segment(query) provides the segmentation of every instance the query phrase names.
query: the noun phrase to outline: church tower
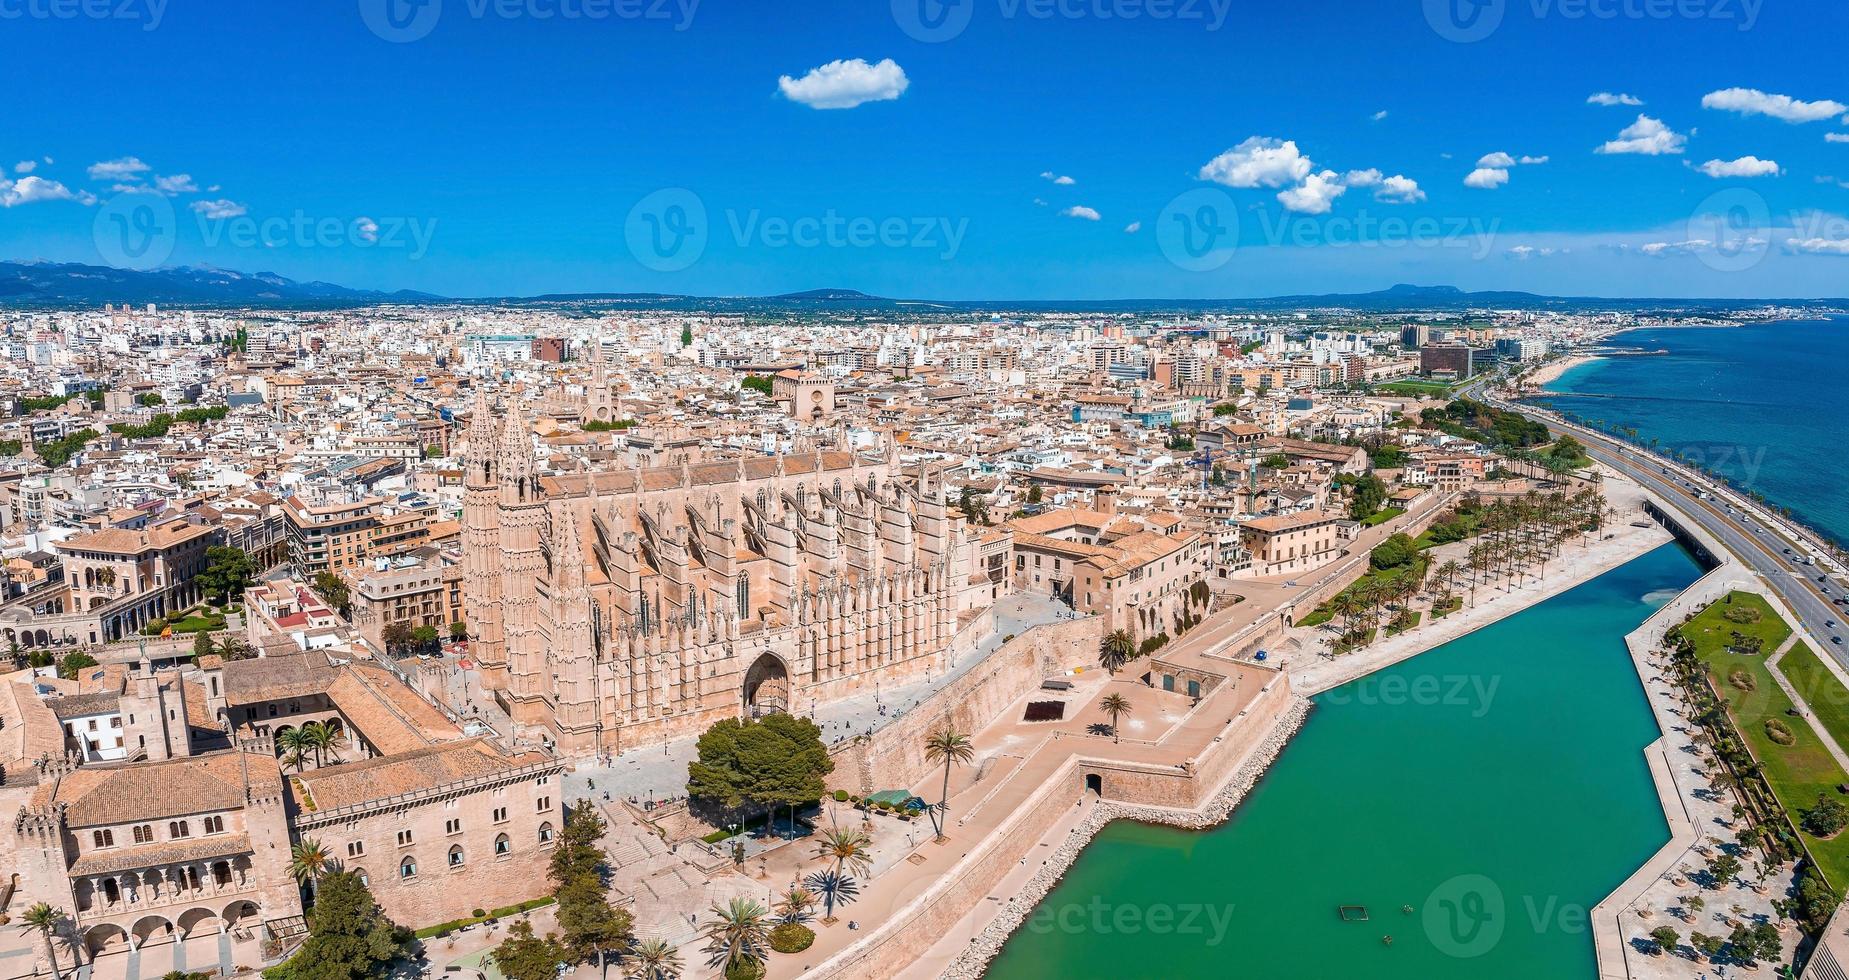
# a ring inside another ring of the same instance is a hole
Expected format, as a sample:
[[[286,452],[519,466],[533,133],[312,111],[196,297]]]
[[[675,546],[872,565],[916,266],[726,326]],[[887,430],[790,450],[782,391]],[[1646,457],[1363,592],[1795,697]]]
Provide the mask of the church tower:
[[[507,664],[501,604],[501,533],[499,525],[500,496],[496,475],[500,446],[493,419],[494,413],[485,387],[478,387],[471,417],[466,458],[463,503],[463,530],[465,614],[469,631],[471,652],[480,667],[483,686],[498,691],[507,687]]]
[[[543,721],[542,695],[546,669],[539,596],[541,578],[551,578],[552,557],[546,553],[549,513],[538,486],[530,428],[521,407],[513,406],[506,412],[496,464],[499,506],[500,553],[499,560],[501,610],[508,689],[515,703],[509,710],[516,723],[537,723]]]

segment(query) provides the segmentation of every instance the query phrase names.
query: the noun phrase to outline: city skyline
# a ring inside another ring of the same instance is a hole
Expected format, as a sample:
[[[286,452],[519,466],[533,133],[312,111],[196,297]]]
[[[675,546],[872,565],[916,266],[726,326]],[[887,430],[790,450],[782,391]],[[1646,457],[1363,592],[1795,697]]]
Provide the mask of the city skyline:
[[[1815,40],[1849,25],[1849,12],[1714,1],[1661,9],[1623,4],[1321,5],[1274,12],[1224,4],[833,4],[794,13],[727,4],[552,5],[369,2],[290,10],[123,4],[97,20],[20,7],[10,61],[20,78],[58,80],[58,97],[21,108],[0,151],[0,256],[140,268],[197,265],[463,298],[574,291],[764,296],[823,287],[942,300],[1223,299],[1372,291],[1405,282],[1571,296],[1807,297],[1836,295],[1849,248],[1849,98]],[[287,36],[288,58],[226,57],[264,48]],[[117,68],[71,79],[74,63]]]

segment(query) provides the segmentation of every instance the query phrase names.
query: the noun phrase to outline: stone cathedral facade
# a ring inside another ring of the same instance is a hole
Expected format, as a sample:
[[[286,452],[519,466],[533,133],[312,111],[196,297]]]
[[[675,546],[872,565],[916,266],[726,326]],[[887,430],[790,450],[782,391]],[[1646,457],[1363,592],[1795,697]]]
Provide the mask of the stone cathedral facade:
[[[465,605],[473,657],[521,735],[539,739],[570,755],[616,752],[698,732],[722,718],[784,710],[805,714],[819,704],[945,669],[951,656],[980,642],[1001,584],[981,560],[982,546],[945,503],[941,478],[926,466],[906,471],[890,443],[878,456],[814,449],[781,456],[555,475],[538,473],[530,425],[511,404],[497,411],[479,395],[471,418],[463,511]]]

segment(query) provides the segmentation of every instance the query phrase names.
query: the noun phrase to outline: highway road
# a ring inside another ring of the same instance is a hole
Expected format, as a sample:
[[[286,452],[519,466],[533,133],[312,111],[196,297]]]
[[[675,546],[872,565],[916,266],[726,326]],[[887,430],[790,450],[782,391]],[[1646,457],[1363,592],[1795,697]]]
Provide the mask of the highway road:
[[[1496,407],[1521,413],[1544,423],[1557,434],[1567,433],[1586,445],[1592,457],[1632,479],[1701,527],[1769,586],[1801,621],[1805,629],[1837,661],[1849,669],[1849,631],[1842,626],[1849,611],[1845,583],[1834,560],[1801,541],[1785,534],[1767,515],[1736,494],[1643,449],[1617,441],[1544,410],[1510,402],[1498,396],[1475,394],[1485,390],[1491,377],[1468,386],[1464,390]]]

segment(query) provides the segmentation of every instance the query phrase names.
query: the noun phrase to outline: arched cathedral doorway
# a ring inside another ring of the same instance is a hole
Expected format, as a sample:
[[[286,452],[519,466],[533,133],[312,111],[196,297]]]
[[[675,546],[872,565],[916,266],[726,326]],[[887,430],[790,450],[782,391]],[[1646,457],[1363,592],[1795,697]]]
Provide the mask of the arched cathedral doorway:
[[[781,660],[771,654],[767,653],[760,656],[749,669],[746,675],[744,687],[744,699],[747,716],[756,718],[773,713],[789,711],[791,689],[788,673]]]

